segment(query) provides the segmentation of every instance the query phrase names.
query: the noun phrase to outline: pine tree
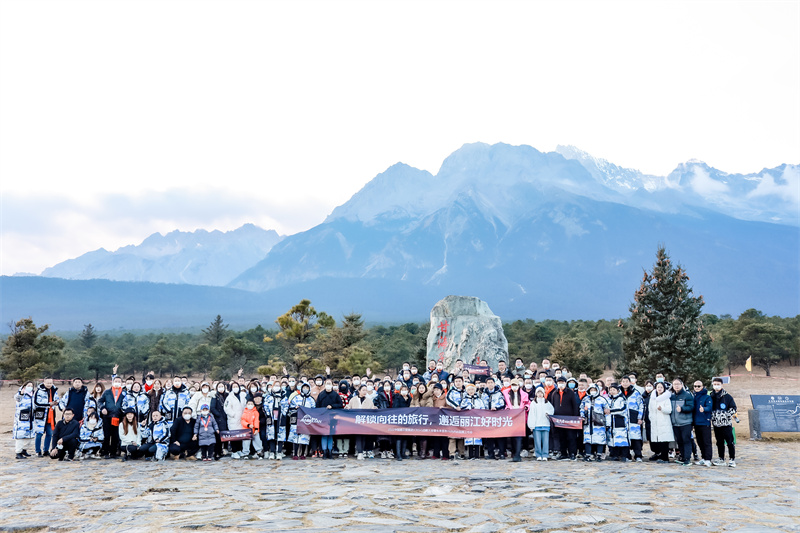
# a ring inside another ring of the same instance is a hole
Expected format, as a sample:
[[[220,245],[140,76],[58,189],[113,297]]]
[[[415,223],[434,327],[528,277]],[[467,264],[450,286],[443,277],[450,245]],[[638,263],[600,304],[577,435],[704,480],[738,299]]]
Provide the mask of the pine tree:
[[[44,334],[49,328],[49,324],[38,328],[30,318],[20,320],[11,326],[11,333],[6,340],[0,356],[0,369],[5,375],[5,379],[18,379],[24,381],[42,378],[53,372],[60,363],[65,343],[60,337]]]
[[[635,292],[634,301],[630,306],[631,315],[626,326],[623,347],[623,356],[618,369],[618,376],[635,370],[643,381],[659,372],[670,378],[679,378],[685,381],[701,380],[708,381],[721,371],[721,359],[712,345],[711,338],[700,317],[704,303],[702,295],[693,297],[693,290],[688,286],[689,277],[681,265],[673,265],[665,249],[662,245],[658,250],[656,262],[651,273],[645,272],[639,289]]]
[[[214,321],[210,325],[209,327],[202,330],[208,343],[213,346],[219,346],[224,340],[227,333],[228,325],[223,323],[221,315],[217,315]]]
[[[95,344],[97,340],[97,335],[94,328],[91,323],[84,326],[84,329],[81,333],[79,337],[81,343],[84,347],[87,350],[91,349]]]

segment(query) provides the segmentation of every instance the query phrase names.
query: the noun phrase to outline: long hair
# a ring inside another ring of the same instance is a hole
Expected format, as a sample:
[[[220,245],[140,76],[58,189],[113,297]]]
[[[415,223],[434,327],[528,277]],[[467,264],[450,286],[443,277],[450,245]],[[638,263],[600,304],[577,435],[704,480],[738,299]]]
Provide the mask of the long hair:
[[[135,434],[138,434],[138,424],[136,418],[135,413],[126,413],[123,417],[122,422],[123,428],[123,432],[127,435],[129,427],[132,427]],[[134,421],[129,423],[128,421],[127,414],[134,414]]]
[[[95,398],[99,398],[103,393],[105,391],[105,387],[102,382],[97,381],[92,390],[91,396]],[[95,397],[96,390],[99,385],[101,389],[101,390],[99,394]]]

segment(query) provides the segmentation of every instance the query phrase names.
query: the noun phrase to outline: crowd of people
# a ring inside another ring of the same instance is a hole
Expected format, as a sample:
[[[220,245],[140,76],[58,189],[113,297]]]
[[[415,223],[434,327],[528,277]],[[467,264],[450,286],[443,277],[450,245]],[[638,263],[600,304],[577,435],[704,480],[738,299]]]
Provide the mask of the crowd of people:
[[[25,382],[17,393],[13,432],[17,459],[48,456],[61,461],[98,458],[129,460],[186,459],[212,461],[228,456],[234,459],[298,460],[355,456],[359,460],[379,458],[401,460],[405,458],[452,460],[466,459],[521,460],[528,457],[536,460],[643,461],[643,443],[650,443],[650,462],[725,466],[726,446],[731,467],[735,467],[735,437],[732,425],[736,417],[736,404],[719,377],[712,380],[710,393],[700,381],[693,382],[691,391],[679,378],[669,382],[661,373],[639,385],[636,374],[594,380],[582,373],[575,378],[569,370],[547,360],[526,366],[520,358],[511,369],[501,360],[496,371],[471,365],[467,370],[460,359],[448,373],[441,362],[431,360],[422,374],[415,365],[405,362],[397,376],[354,375],[335,380],[329,375],[304,376],[278,375],[248,380],[240,372],[232,381],[192,382],[186,377],[174,377],[163,382],[148,372],[140,383],[132,376],[124,379],[114,373],[108,390],[100,381],[88,388],[81,378],[75,378],[62,394],[49,377],[41,383]],[[297,415],[299,407],[337,409],[389,409],[407,407],[437,407],[464,411],[474,409],[525,409],[527,424],[525,436],[502,438],[451,438],[439,436],[310,435],[297,432]],[[556,426],[551,417],[581,417],[582,430]],[[232,430],[243,430],[246,439],[227,441],[221,437]],[[713,460],[712,431],[717,445],[717,459]]]

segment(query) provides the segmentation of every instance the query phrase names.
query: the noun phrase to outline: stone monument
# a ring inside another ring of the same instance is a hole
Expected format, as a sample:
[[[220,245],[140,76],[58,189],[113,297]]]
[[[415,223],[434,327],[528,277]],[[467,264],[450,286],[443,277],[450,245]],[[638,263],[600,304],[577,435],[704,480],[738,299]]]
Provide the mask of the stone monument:
[[[492,313],[486,302],[474,297],[450,295],[441,300],[431,310],[431,327],[427,340],[428,360],[443,361],[445,370],[450,371],[455,365],[455,360],[460,359],[466,364],[476,364],[480,361],[487,361],[490,368],[496,372],[500,360],[508,361],[508,342],[503,331],[501,319]]]

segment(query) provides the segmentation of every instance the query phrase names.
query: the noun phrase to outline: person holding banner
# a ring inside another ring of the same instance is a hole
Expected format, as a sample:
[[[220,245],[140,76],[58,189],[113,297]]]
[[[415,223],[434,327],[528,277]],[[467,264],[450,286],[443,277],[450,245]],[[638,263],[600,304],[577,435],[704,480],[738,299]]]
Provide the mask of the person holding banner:
[[[368,387],[362,384],[358,389],[356,394],[352,397],[345,408],[349,410],[371,410],[376,408],[371,397],[368,396]],[[364,460],[366,456],[373,458],[373,453],[374,441],[371,436],[363,435],[356,435],[356,439],[355,443],[356,449],[356,456],[357,460]]]
[[[521,390],[519,379],[516,378],[511,380],[509,389],[504,391],[505,409],[524,409],[527,413],[530,402],[528,395],[525,391]],[[523,437],[519,436],[511,437],[512,451],[512,462],[521,462],[521,452]],[[518,358],[517,363],[522,362]]]
[[[629,458],[630,445],[628,428],[629,424],[628,403],[625,397],[622,393],[622,387],[617,383],[612,383],[609,389],[610,400],[609,401],[610,416],[609,433],[609,441],[610,461],[616,461],[627,462]]]
[[[271,389],[263,401],[263,410],[265,414],[264,424],[262,428],[262,432],[267,448],[267,458],[271,460],[281,460],[283,446],[286,439],[286,428],[288,421],[288,417],[289,401],[285,391],[279,383],[273,383]]]
[[[394,394],[392,401],[392,408],[395,409],[410,407],[411,401],[408,386],[402,385],[399,392]],[[398,461],[402,461],[404,457],[406,446],[406,441],[403,437],[399,436],[394,438],[395,459]]]
[[[231,392],[225,397],[224,408],[227,420],[227,427],[229,431],[241,430],[243,427],[241,418],[246,404],[246,393],[237,382],[232,382],[231,387]],[[232,452],[231,457],[237,459],[241,457],[242,441],[232,441]]]
[[[610,408],[608,400],[599,394],[599,387],[593,383],[587,388],[587,394],[582,401],[580,409],[584,422],[583,429],[584,461],[602,461],[607,441],[607,433],[606,429],[610,424]]]
[[[223,455],[223,443],[221,439],[221,433],[228,430],[227,417],[224,406],[227,395],[227,388],[224,382],[220,382],[216,384],[216,392],[209,405],[211,416],[213,416],[219,430],[215,436],[216,441],[214,449],[214,460],[219,460]]]
[[[486,389],[484,395],[486,398],[487,408],[493,411],[502,410],[506,408],[505,396],[500,388],[496,386],[494,377],[489,376],[486,381]],[[505,460],[506,456],[505,438],[486,438],[484,443],[485,449],[485,455],[486,459]]]
[[[475,384],[470,383],[466,387],[466,393],[462,398],[460,406],[460,411],[468,411],[474,409],[489,409],[489,402],[488,397],[484,392],[483,394],[478,392]],[[464,443],[468,451],[468,458],[471,460],[480,459],[480,448],[482,445],[482,439],[474,437],[465,439]]]
[[[578,404],[576,393],[566,387],[567,380],[562,375],[557,382],[557,388],[550,393],[549,401],[553,404],[555,416],[568,416],[577,417],[580,413],[580,407]],[[555,429],[554,441],[558,442],[561,454],[559,459],[566,460],[564,459],[576,460],[577,456],[577,446],[575,430],[556,426]]]
[[[455,375],[453,379],[453,383],[447,392],[446,397],[447,406],[458,411],[461,411],[461,403],[465,393],[463,376]],[[449,438],[449,455],[456,459],[461,459],[465,458],[465,439]]]

